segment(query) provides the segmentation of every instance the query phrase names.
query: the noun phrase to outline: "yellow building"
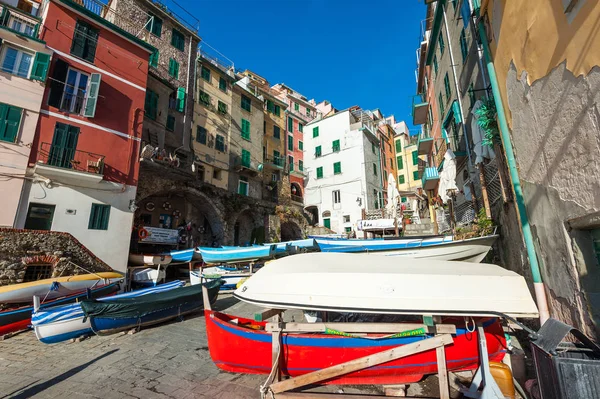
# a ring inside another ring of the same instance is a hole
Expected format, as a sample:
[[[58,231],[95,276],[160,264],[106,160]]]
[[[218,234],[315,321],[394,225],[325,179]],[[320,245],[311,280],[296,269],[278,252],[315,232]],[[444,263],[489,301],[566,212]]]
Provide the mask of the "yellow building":
[[[394,138],[394,145],[397,176],[398,188],[400,192],[406,191],[415,192],[422,187],[421,177],[419,170],[419,159],[424,165],[423,156],[419,157],[417,145],[418,141],[418,136],[409,136],[409,133],[404,122],[400,122],[396,131],[397,132]],[[402,197],[402,202],[406,201],[406,197]]]
[[[197,80],[196,84],[197,90],[196,101],[194,105],[194,121],[192,133],[192,143],[195,156],[195,169],[199,179],[205,182],[224,189],[228,189],[229,157],[229,146],[231,130],[232,84],[234,80],[234,73],[232,69],[220,64],[200,53],[197,61]]]

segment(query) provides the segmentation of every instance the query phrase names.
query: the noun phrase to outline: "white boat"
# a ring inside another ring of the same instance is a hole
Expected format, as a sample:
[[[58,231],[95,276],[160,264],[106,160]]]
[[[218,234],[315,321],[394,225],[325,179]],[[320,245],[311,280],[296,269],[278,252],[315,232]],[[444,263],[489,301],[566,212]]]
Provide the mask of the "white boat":
[[[147,287],[154,286],[165,280],[166,274],[165,268],[163,268],[159,265],[157,269],[151,268],[137,269],[133,269],[131,273],[132,282],[139,286]]]
[[[421,314],[444,315],[496,316],[500,313],[515,317],[538,317],[538,311],[523,276],[496,265],[389,257],[364,254],[322,253],[311,253],[286,257],[270,262],[243,283],[234,293],[235,298],[267,308],[313,310],[360,313],[414,314],[417,309]]]
[[[79,302],[74,304],[45,308],[35,311],[32,316],[32,323],[38,340],[44,343],[49,344],[60,342],[92,333],[91,325],[89,318],[85,318]],[[169,283],[164,284],[154,287],[98,299],[98,300],[110,302],[111,300],[137,297],[155,293],[167,291],[184,286],[184,282],[180,281],[174,281]]]
[[[223,266],[212,266],[206,268],[190,270],[190,284],[193,285],[201,284],[205,278],[206,279],[219,278],[225,282],[220,289],[221,292],[235,290],[237,286],[242,280],[246,279],[252,275],[249,268],[244,268],[240,269],[235,267]]]
[[[23,283],[9,285],[0,287],[0,303],[31,303],[33,296],[39,296],[47,300],[75,294],[98,285],[111,283],[124,280],[124,276],[120,273],[116,272],[100,272],[98,273],[60,277],[46,279]]]
[[[129,254],[129,263],[132,265],[166,265],[172,262],[172,256],[169,254]]]

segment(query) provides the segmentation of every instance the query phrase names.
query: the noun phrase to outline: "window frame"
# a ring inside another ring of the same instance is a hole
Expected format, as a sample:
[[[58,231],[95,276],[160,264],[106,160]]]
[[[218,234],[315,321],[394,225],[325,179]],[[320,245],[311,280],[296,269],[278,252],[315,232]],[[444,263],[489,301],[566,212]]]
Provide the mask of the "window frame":
[[[322,156],[322,146],[320,145],[315,147],[315,158],[317,158]]]
[[[185,47],[185,35],[173,26],[172,31],[171,46],[181,51],[184,51]],[[175,39],[177,36],[177,40]]]
[[[69,66],[67,70],[66,79],[64,83],[63,91],[61,97],[59,105],[60,105],[59,110],[61,111],[78,115],[82,115],[85,110],[85,103],[87,98],[89,85],[91,78],[91,74],[82,71]],[[79,91],[79,84],[82,76],[86,76],[87,78],[86,86],[81,106],[81,110],[78,112],[75,111],[76,100],[77,98],[77,92],[70,101],[70,105],[68,109],[62,107],[65,99],[66,89],[68,85],[67,83],[70,71],[74,71],[77,75],[74,87]]]
[[[313,126],[313,138],[319,137],[319,126],[315,126],[314,128]]]
[[[167,116],[167,120],[165,125],[165,129],[168,131],[173,132],[175,131],[176,121],[174,116],[169,114]]]
[[[316,179],[320,179],[323,178],[323,167],[317,167],[316,170]]]
[[[238,181],[238,189],[237,194],[245,196],[249,196],[249,183],[247,177],[243,176],[239,176]],[[242,186],[245,187],[244,192],[244,193],[241,192],[241,188]]]
[[[251,141],[251,125],[249,120],[242,118],[240,129],[242,139],[249,141]],[[244,127],[247,126],[247,128]]]
[[[94,27],[86,21],[81,20],[77,20],[71,41],[71,46],[69,54],[79,59],[89,62],[93,64],[95,60],[96,52],[100,34],[100,30]],[[77,34],[81,35],[83,41],[81,54],[74,52]],[[78,29],[79,25],[87,29],[84,31]],[[94,39],[90,32],[95,32],[96,39]],[[90,47],[90,43],[94,43],[92,47]],[[89,49],[93,47],[93,51]]]
[[[333,204],[340,204],[341,202],[341,191],[339,190],[333,190],[332,193],[332,200]]]
[[[225,138],[223,135],[217,134],[216,133],[215,140],[215,149],[220,152],[226,152]]]
[[[111,206],[106,204],[92,203],[90,213],[88,224],[88,230],[108,230],[108,227],[110,219],[110,214]],[[98,219],[98,211],[94,212],[95,209],[101,209],[103,213],[100,215],[100,219]],[[108,211],[105,216],[104,211]]]
[[[6,43],[2,45],[2,52],[0,60],[0,71],[19,77],[26,79],[30,79],[31,74],[34,64],[35,56],[35,52],[32,53],[12,44]],[[8,49],[16,50],[17,56],[15,60],[15,64],[12,71],[8,71],[4,70],[4,62],[5,62]],[[27,72],[27,76],[23,76],[16,73],[15,70],[18,71],[20,64],[22,60],[23,54],[27,54],[31,57],[30,64]]]
[[[221,76],[219,76],[219,89],[225,93],[227,93],[227,80]]]
[[[207,129],[202,126],[198,125],[197,126],[195,141],[200,144],[207,145],[207,138],[208,134]],[[204,137],[203,141],[202,137]]]
[[[332,146],[332,151],[335,152],[340,152],[341,150],[340,140],[338,139],[334,140],[333,139]]]
[[[334,162],[333,166],[334,174],[335,175],[341,174],[342,172],[341,165],[341,161],[337,161],[339,162]]]
[[[200,74],[202,79],[207,82],[210,82],[211,78],[211,70],[205,66],[203,65],[201,65],[201,74]]]
[[[242,109],[248,112],[251,112],[251,109],[252,105],[250,97],[248,97],[243,94],[241,94],[241,101],[240,105],[241,109]],[[247,106],[248,108],[244,107]]]
[[[146,22],[145,29],[147,31],[155,36],[159,38],[162,36],[162,28],[163,20],[154,14],[155,13],[148,12],[148,17],[149,17]],[[156,22],[160,20],[159,26],[158,33],[155,32],[155,27],[157,26]],[[151,19],[153,21],[152,22],[150,26],[148,26],[148,21],[149,23]]]
[[[300,141],[299,139],[298,144],[298,150],[302,151],[304,150],[303,147],[303,141]]]

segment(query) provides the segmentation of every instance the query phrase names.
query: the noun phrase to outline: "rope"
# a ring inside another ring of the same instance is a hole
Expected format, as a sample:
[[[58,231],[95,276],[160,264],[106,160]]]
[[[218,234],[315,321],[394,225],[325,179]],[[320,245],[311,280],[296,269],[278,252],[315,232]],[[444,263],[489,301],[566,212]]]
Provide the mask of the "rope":
[[[475,332],[476,328],[476,325],[474,320],[473,317],[469,317],[469,318],[466,317],[464,317],[465,323],[465,328],[467,332],[471,333]],[[469,327],[469,319],[470,318],[471,321],[473,326],[472,331]]]
[[[279,362],[282,348],[281,341],[278,350],[277,356],[274,362],[270,373],[267,379],[264,384],[260,385],[261,399],[266,399],[268,394],[270,393],[269,397],[272,399],[276,399],[275,398],[274,394],[270,388],[270,386],[275,377],[275,375],[279,369]],[[279,339],[281,339],[280,337],[279,335]]]

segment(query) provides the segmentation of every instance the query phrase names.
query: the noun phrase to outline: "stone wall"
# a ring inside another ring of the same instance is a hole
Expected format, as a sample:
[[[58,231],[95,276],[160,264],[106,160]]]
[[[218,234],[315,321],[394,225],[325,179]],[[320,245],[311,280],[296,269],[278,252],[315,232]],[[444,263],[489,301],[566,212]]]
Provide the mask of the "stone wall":
[[[110,267],[98,258],[69,233],[48,231],[8,229],[2,228],[0,232],[0,286],[13,284],[22,282],[28,264],[51,264],[53,268],[52,277],[86,274],[92,272],[113,271]],[[74,266],[73,263],[81,267]]]

